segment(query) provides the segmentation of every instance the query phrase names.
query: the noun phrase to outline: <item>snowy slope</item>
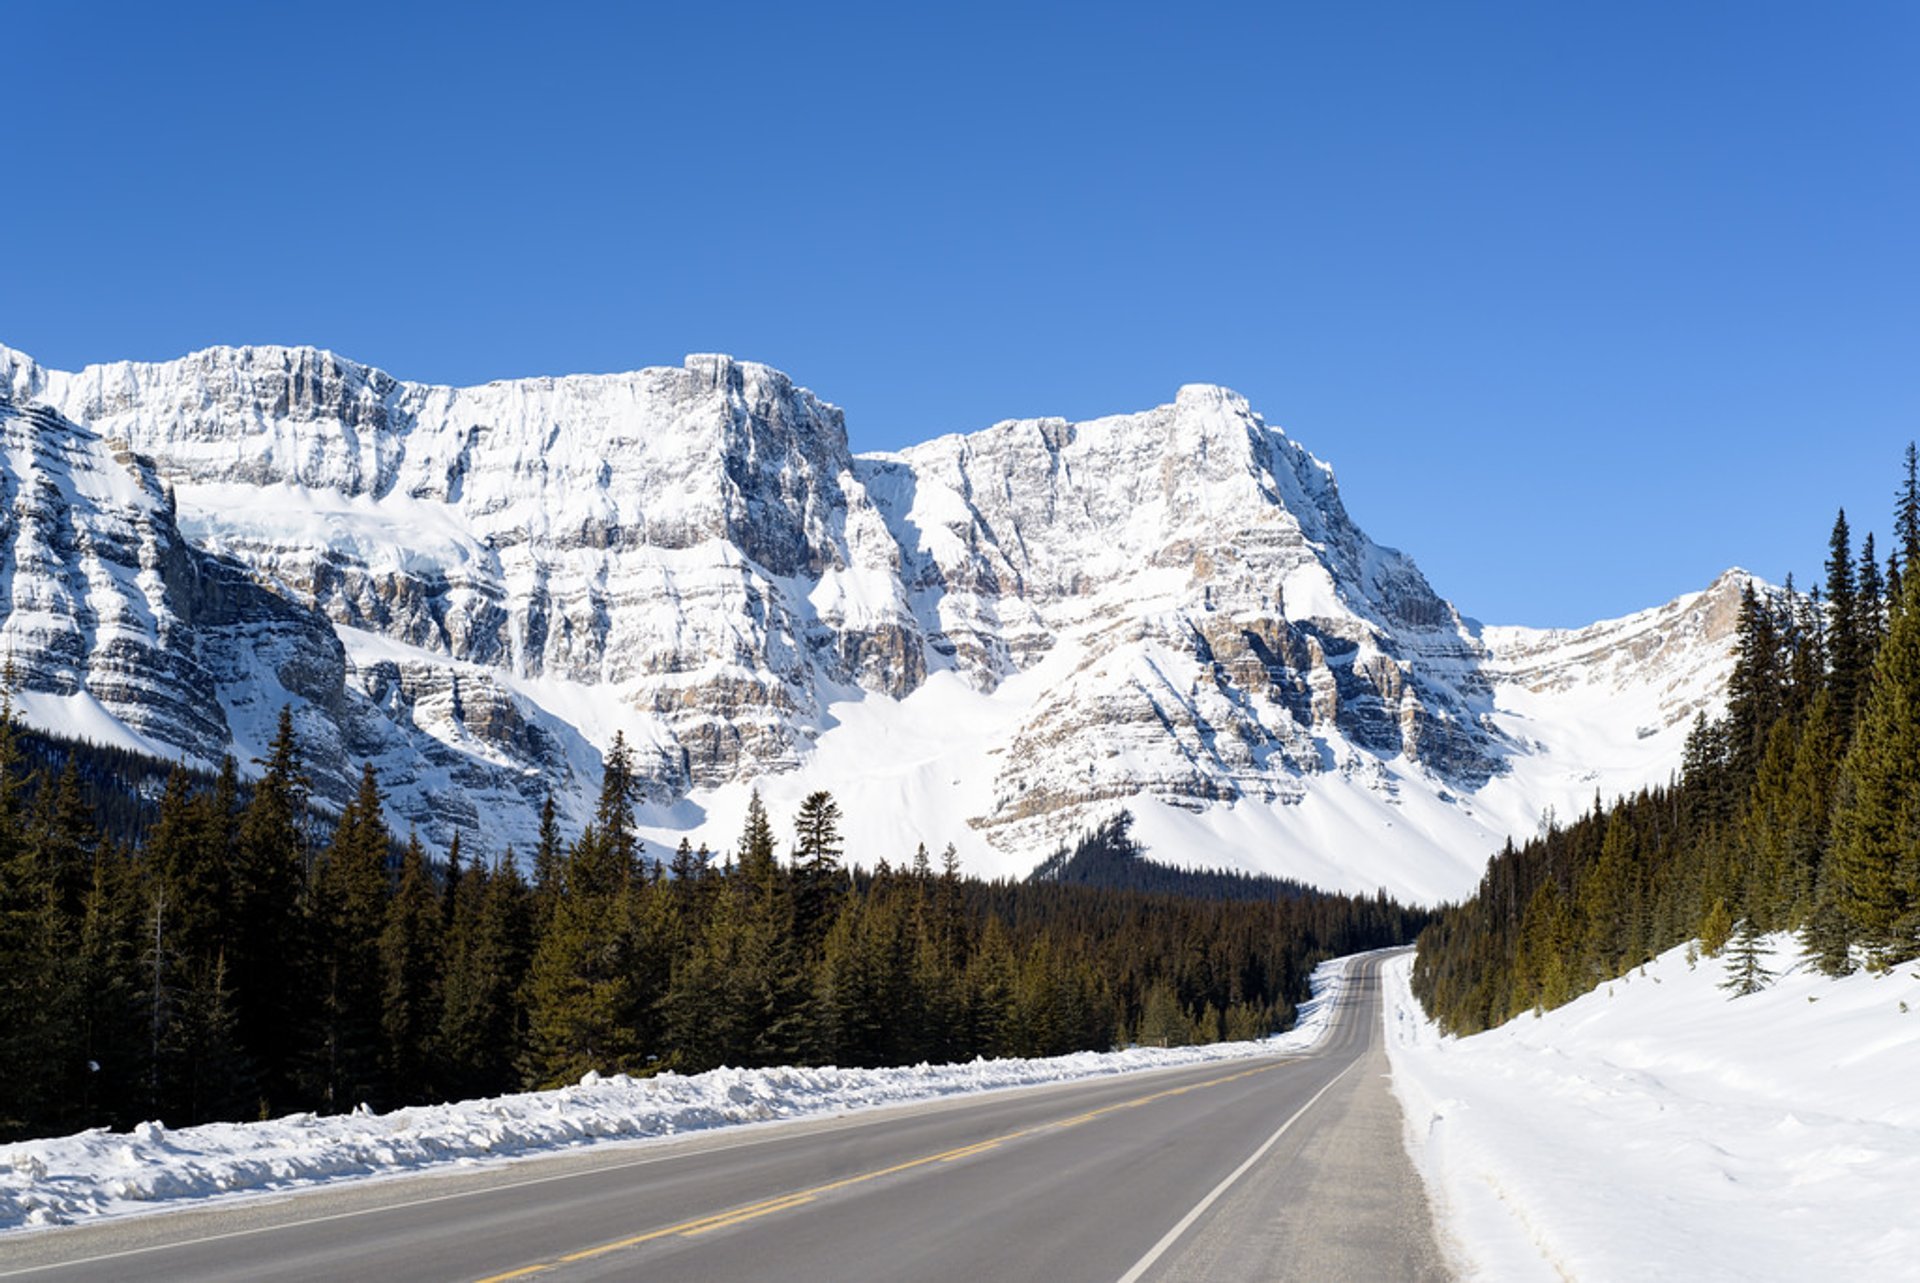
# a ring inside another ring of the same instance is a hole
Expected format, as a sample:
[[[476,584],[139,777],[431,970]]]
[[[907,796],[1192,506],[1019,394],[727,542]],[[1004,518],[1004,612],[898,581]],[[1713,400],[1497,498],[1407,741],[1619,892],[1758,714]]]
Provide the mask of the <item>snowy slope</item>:
[[[529,845],[540,795],[550,784],[576,825],[592,800],[599,756],[618,731],[636,750],[650,838],[731,843],[750,788],[762,788],[780,818],[810,789],[831,788],[843,803],[852,858],[868,864],[954,843],[971,870],[1013,876],[1122,805],[1161,858],[1276,872],[1335,886],[1435,899],[1467,891],[1493,847],[1607,793],[1665,779],[1693,711],[1718,699],[1739,578],[1655,611],[1570,634],[1480,628],[1432,591],[1409,556],[1373,544],[1347,516],[1330,468],[1224,388],[1192,385],[1156,409],[1090,421],[1017,420],[888,455],[852,456],[840,411],[769,367],[704,355],[672,368],[449,388],[414,384],[313,348],[215,348],[172,362],[53,371],[0,347],[0,395],[58,410],[148,469],[184,539],[332,629],[326,698],[260,678],[245,655],[214,674],[234,742],[245,749],[288,691],[322,743],[375,761],[397,818],[437,841]],[[152,734],[114,711],[49,704],[33,679],[27,713],[50,724]],[[217,731],[161,735],[162,748],[206,757],[219,751]],[[198,653],[189,629],[158,653]]]
[[[1411,957],[1387,965],[1389,1048],[1395,1089],[1406,1111],[1409,1147],[1426,1178],[1445,1241],[1464,1277],[1491,1279],[1920,1279],[1920,1231],[1913,1218],[1920,1182],[1920,968],[1830,980],[1801,962],[1790,937],[1772,939],[1777,982],[1759,993],[1729,1001],[1721,962],[1705,958],[1690,968],[1681,948],[1561,1008],[1461,1040],[1440,1035],[1406,989]]]

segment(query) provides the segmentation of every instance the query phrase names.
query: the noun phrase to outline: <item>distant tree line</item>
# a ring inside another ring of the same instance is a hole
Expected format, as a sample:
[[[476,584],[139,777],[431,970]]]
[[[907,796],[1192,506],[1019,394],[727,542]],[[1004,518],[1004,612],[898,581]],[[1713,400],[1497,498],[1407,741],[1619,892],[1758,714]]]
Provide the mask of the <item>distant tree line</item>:
[[[735,848],[719,854],[684,843],[663,862],[642,848],[633,823],[634,778],[624,743],[612,746],[593,823],[565,841],[549,800],[525,876],[511,855],[487,864],[389,832],[374,771],[330,825],[315,823],[290,716],[285,714],[257,779],[243,788],[231,759],[216,777],[173,772],[152,802],[128,803],[105,825],[92,800],[107,786],[98,755],[25,753],[8,704],[0,709],[0,1140],[157,1118],[171,1125],[428,1102],[568,1083],[589,1070],[636,1073],[792,1063],[870,1066],[1258,1036],[1286,1026],[1319,958],[1409,940],[1424,918],[1385,899],[1314,894],[1214,900],[1049,882],[985,882],[960,875],[951,846],[936,865],[922,847],[900,867],[847,868],[836,801],[819,791],[800,806],[785,860],[770,816],[756,795]]]
[[[1181,868],[1149,859],[1143,846],[1131,836],[1132,814],[1123,810],[1081,836],[1075,844],[1064,847],[1037,866],[1028,880],[1219,900],[1262,900],[1323,895],[1317,888],[1294,880],[1233,870]]]
[[[1791,931],[1821,968],[1838,976],[1860,965],[1882,968],[1920,955],[1920,489],[1914,446],[1908,445],[1894,516],[1894,550],[1882,567],[1869,533],[1856,557],[1844,510],[1832,527],[1823,585],[1806,594],[1760,595],[1749,586],[1742,600],[1726,714],[1695,722],[1677,780],[1604,807],[1494,856],[1474,898],[1442,911],[1420,938],[1413,985],[1431,1014],[1457,1033],[1478,1031],[1525,1011],[1555,1007],[1683,942],[1694,939],[1711,956],[1735,944],[1735,994],[1766,982],[1756,960],[1760,932]]]

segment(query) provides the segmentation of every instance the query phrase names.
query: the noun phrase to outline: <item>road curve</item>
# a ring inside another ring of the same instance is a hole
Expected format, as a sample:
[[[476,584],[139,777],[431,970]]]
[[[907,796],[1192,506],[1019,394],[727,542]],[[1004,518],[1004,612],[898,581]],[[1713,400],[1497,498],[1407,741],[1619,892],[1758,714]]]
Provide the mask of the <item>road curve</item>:
[[[1423,1192],[1401,1146],[1400,1115],[1385,1083],[1377,957],[1356,963],[1323,1043],[1309,1054],[1184,1067],[528,1161],[482,1172],[389,1179],[251,1203],[60,1230],[0,1242],[0,1277],[57,1280],[436,1280],[582,1279],[1002,1280],[1444,1279]]]

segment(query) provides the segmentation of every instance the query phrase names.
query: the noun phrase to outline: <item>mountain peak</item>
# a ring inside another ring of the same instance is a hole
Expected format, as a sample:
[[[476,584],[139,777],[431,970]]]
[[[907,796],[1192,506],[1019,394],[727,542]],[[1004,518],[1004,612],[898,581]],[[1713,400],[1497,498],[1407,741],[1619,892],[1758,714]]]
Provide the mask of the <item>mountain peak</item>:
[[[1181,409],[1223,409],[1233,413],[1252,414],[1250,403],[1244,396],[1225,386],[1211,383],[1187,383],[1178,388],[1174,404]]]

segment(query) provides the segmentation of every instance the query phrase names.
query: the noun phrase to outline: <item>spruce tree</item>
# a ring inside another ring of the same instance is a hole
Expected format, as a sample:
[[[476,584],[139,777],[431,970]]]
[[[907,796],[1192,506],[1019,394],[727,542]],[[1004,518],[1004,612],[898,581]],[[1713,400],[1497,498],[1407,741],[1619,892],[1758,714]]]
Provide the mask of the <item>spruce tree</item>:
[[[553,794],[549,791],[544,797],[541,810],[537,844],[533,860],[533,891],[537,921],[543,928],[560,894],[560,886],[565,850],[559,828]]]
[[[631,975],[625,887],[618,881],[616,848],[591,825],[572,846],[561,872],[560,894],[535,946],[528,981],[528,1045],[523,1063],[523,1078],[533,1087],[557,1087],[577,1080],[589,1070],[607,1074],[640,1069],[642,1051],[635,1039],[635,1005],[640,1000]]]
[[[82,1049],[88,1070],[81,1079],[83,1115],[117,1126],[131,1126],[150,1095],[152,1069],[148,1023],[150,1015],[140,962],[144,901],[137,869],[129,853],[112,843],[96,840],[91,853],[91,865],[81,918],[80,988],[83,999]]]
[[[763,890],[778,878],[776,843],[768,814],[757,789],[750,793],[742,833],[737,852],[737,869],[749,886]]]
[[[796,838],[794,884],[794,925],[803,949],[811,951],[826,934],[837,892],[841,889],[839,809],[829,792],[820,789],[804,798],[796,818]]]
[[[596,820],[605,850],[608,877],[624,885],[637,881],[641,873],[641,847],[635,835],[632,807],[637,790],[630,753],[622,732],[616,731],[613,744],[605,757],[602,787],[596,811]]]
[[[1735,931],[1726,955],[1727,977],[1720,986],[1730,991],[1733,997],[1747,996],[1764,989],[1773,977],[1764,964],[1764,936],[1751,918],[1742,919]]]
[[[436,1041],[439,1067],[437,1081],[458,1098],[497,1094],[516,1085],[515,1057],[524,1033],[520,997],[532,949],[529,896],[509,854],[490,870],[477,866],[462,879],[445,945],[440,1023]]]
[[[1872,532],[1868,532],[1863,541],[1857,578],[1859,631],[1862,649],[1860,664],[1862,671],[1869,670],[1886,627],[1886,606],[1883,597],[1883,585]]]
[[[383,819],[383,801],[371,765],[362,769],[359,789],[340,816],[329,842],[316,861],[306,921],[311,971],[309,987],[313,1002],[305,1078],[310,1099],[324,1110],[342,1111],[364,1102],[384,1104],[380,940],[386,921],[392,883],[387,864],[392,839]]]
[[[1698,932],[1701,952],[1708,957],[1718,957],[1726,947],[1733,933],[1734,923],[1724,899],[1715,897],[1701,921]]]
[[[1895,526],[1895,548],[1892,552],[1899,558],[1899,564],[1910,574],[1915,564],[1920,564],[1920,457],[1917,457],[1915,443],[1909,441],[1904,453],[1904,477],[1897,496]]]
[[[1908,575],[1903,606],[1880,651],[1866,705],[1841,768],[1833,821],[1833,845],[1830,857],[1833,905],[1849,925],[1849,934],[1882,961],[1902,961],[1920,949],[1908,919],[1920,905],[1920,616],[1920,575]]]
[[[239,1042],[255,1063],[262,1116],[294,1104],[293,1063],[303,1044],[298,1028],[310,995],[301,988],[306,943],[300,914],[307,849],[302,825],[308,792],[289,708],[283,707],[268,760],[237,823],[234,877],[234,939],[227,951],[227,972],[237,981],[235,1021]]]
[[[398,1103],[416,1103],[433,1099],[431,1069],[439,1052],[433,1041],[441,1025],[440,996],[444,911],[418,838],[410,834],[402,859],[397,886],[387,905],[378,945],[382,990],[381,1021],[383,1066],[389,1100]]]
[[[1829,661],[1829,688],[1833,695],[1836,722],[1844,740],[1851,735],[1864,676],[1862,661],[1864,649],[1848,523],[1843,508],[1838,515],[1830,537],[1829,556],[1826,565],[1826,590],[1827,612],[1826,651]]]
[[[1727,770],[1737,779],[1749,778],[1756,766],[1772,725],[1785,711],[1785,672],[1778,623],[1771,603],[1762,600],[1750,579],[1743,588],[1736,637],[1735,665],[1728,684]]]

